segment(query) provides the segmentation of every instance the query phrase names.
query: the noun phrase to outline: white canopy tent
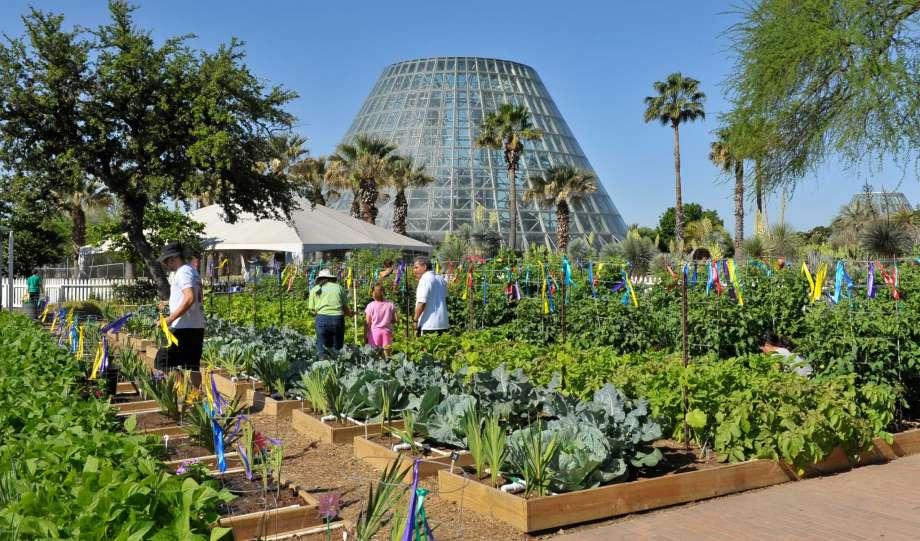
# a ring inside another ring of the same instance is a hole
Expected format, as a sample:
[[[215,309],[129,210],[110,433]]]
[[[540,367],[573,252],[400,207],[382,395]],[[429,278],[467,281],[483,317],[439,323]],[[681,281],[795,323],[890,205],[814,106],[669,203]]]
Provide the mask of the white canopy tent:
[[[205,247],[210,250],[227,251],[255,250],[291,253],[295,259],[301,259],[304,254],[323,251],[369,249],[394,249],[430,253],[434,248],[430,245],[354,218],[338,211],[319,205],[312,208],[308,201],[300,201],[300,210],[293,212],[290,221],[270,219],[258,220],[250,214],[240,214],[235,224],[228,223],[222,216],[222,209],[216,205],[201,208],[189,213],[189,217],[204,225]]]

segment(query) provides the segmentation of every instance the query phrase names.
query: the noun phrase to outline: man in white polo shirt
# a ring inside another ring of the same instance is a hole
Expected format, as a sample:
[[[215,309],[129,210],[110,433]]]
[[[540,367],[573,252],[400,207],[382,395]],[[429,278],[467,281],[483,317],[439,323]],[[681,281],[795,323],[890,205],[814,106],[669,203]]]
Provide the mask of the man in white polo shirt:
[[[203,295],[201,279],[196,269],[186,263],[182,245],[176,242],[165,245],[158,260],[168,269],[175,273],[171,286],[169,301],[169,315],[166,322],[179,344],[170,346],[167,352],[167,368],[179,367],[198,371],[202,354],[205,322],[203,311]]]
[[[416,292],[416,303],[414,320],[416,324],[416,335],[433,334],[439,334],[445,332],[449,329],[447,305],[446,301],[447,293],[447,284],[442,276],[436,276],[432,270],[429,258],[422,256],[414,258],[413,273],[418,280]]]

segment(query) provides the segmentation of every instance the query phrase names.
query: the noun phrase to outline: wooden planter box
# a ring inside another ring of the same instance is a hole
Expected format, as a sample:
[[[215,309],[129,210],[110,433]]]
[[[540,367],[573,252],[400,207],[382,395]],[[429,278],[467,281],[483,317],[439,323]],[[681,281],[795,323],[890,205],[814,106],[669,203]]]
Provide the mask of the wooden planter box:
[[[128,340],[127,345],[132,349],[136,351],[139,355],[143,355],[146,347],[144,338],[137,337],[131,336]]]
[[[292,412],[296,410],[310,409],[310,402],[303,400],[277,400],[261,391],[256,391],[248,388],[246,398],[247,402],[252,406],[254,412],[274,417],[285,420],[290,420]]]
[[[323,443],[332,443],[336,444],[353,443],[356,436],[360,436],[381,433],[382,427],[380,423],[372,423],[365,425],[335,426],[326,422],[321,421],[319,417],[296,408],[291,414],[291,421],[293,426],[297,431],[309,436]],[[389,421],[388,426],[403,428],[402,420]]]
[[[296,539],[300,541],[326,541],[327,526],[319,515],[317,500],[301,489],[293,487],[282,481],[287,488],[295,491],[304,504],[272,510],[220,518],[219,526],[232,528],[234,540],[251,540]],[[333,539],[341,538],[345,525],[344,521],[338,520],[331,523],[328,527]]]
[[[147,429],[142,429],[137,432],[141,434],[157,436],[162,438],[164,435],[168,435],[171,440],[175,440],[188,438],[188,434],[185,430],[184,427],[176,425],[177,426],[170,426]]]
[[[605,486],[569,493],[526,499],[521,496],[504,493],[489,486],[445,469],[438,472],[439,490],[443,498],[457,502],[484,515],[504,522],[524,532],[533,532],[695,501],[783,483],[800,479],[791,466],[772,460],[753,460],[709,469]],[[872,447],[853,460],[839,447],[819,463],[806,469],[803,478],[845,471],[857,466],[882,463],[904,456],[920,453],[920,428],[893,435],[892,445],[876,438]],[[356,437],[356,456],[359,443]]]
[[[150,342],[145,346],[146,348],[144,353],[146,364],[152,367],[155,363],[156,358],[159,350],[155,342]]]
[[[504,522],[523,532],[533,532],[685,503],[783,483],[797,478],[792,472],[771,460],[753,460],[708,469],[599,487],[575,492],[526,499],[521,495],[510,494],[458,474],[444,470],[438,471],[439,491],[443,498],[462,503],[463,507]]]
[[[213,374],[215,384],[219,393],[229,400],[239,399],[242,404],[251,405],[249,398],[250,392],[260,391],[263,387],[263,383],[250,380],[233,381],[229,376],[217,373]]]
[[[920,453],[920,429],[914,429],[894,434],[894,441],[890,447],[897,456],[901,457]]]
[[[151,413],[160,411],[159,404],[154,400],[142,400],[140,401],[115,404],[118,411],[117,416],[124,416],[143,413]]]
[[[229,474],[244,471],[244,467],[240,456],[235,452],[227,452],[225,458],[228,469],[224,474]],[[218,470],[217,455],[207,455],[200,457],[196,457],[199,464],[203,465],[209,469],[212,475],[217,475],[221,473]],[[179,459],[164,462],[170,472],[174,472],[181,464],[190,459]]]
[[[116,394],[122,394],[120,395],[131,394],[135,394],[139,393],[139,390],[133,381],[126,381],[124,382],[118,382],[116,386]]]
[[[401,456],[403,457],[402,465],[411,464],[411,456],[395,451],[391,448],[370,440],[361,435],[354,438],[354,447],[355,457],[367,463],[376,469],[382,470],[389,466]],[[440,470],[451,469],[451,456],[447,455],[433,454],[425,457],[419,464],[419,477],[427,477],[436,475]],[[462,451],[454,465],[458,467],[469,466],[473,464],[472,454]],[[403,479],[405,483],[411,483],[414,477],[411,469]]]

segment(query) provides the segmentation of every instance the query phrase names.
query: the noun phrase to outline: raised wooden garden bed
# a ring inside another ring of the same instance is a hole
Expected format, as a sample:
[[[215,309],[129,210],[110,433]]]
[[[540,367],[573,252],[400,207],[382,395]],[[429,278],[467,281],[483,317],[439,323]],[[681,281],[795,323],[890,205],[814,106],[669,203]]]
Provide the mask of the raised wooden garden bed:
[[[250,398],[250,392],[260,391],[263,387],[262,382],[250,380],[243,380],[233,381],[230,376],[218,373],[213,374],[215,384],[219,393],[229,400],[239,399],[242,404],[251,405]]]
[[[290,420],[293,410],[302,410],[310,407],[310,403],[304,400],[297,399],[287,400],[277,400],[261,391],[257,391],[250,389],[247,392],[247,401],[251,406],[253,412],[259,413],[285,420]]]
[[[220,519],[219,526],[232,528],[235,540],[266,539],[325,539],[326,525],[319,514],[317,502],[311,497],[306,497],[305,493],[282,482],[281,497],[277,501],[273,490],[268,497],[268,505],[278,504],[280,508],[242,513]],[[225,474],[218,477],[231,491],[240,495],[240,499],[229,503],[232,510],[251,509],[254,505],[258,507],[263,496],[259,493],[253,493],[252,488],[259,486],[259,481],[246,481],[241,473]],[[344,525],[340,520],[329,525],[329,531],[340,536]]]
[[[190,459],[177,459],[164,462],[170,472],[175,472],[178,467],[184,463],[188,463],[191,460],[208,468],[212,475],[219,475],[217,455],[210,454]],[[224,454],[228,470],[223,474],[230,474],[244,471],[243,463],[237,452],[228,452]]]
[[[533,532],[675,505],[770,486],[800,479],[793,467],[775,460],[753,460],[745,462],[611,485],[569,493],[529,498],[503,492],[458,471],[454,472],[444,469],[438,472],[439,490],[442,497],[459,503],[482,514],[504,522],[524,532]],[[892,445],[876,438],[872,447],[853,460],[839,447],[818,464],[806,469],[803,478],[845,471],[857,466],[883,463],[903,456],[920,453],[920,428],[894,434]],[[359,443],[356,437],[356,456]]]
[[[178,440],[188,438],[188,434],[184,427],[178,425],[172,426],[158,427],[146,429],[139,429],[138,433],[148,435],[159,436],[157,437],[169,436],[170,440]]]
[[[161,409],[156,400],[141,400],[137,401],[114,404],[118,411],[117,416],[125,416],[134,414],[151,413],[157,412]]]
[[[294,429],[323,443],[332,443],[336,444],[353,443],[354,437],[381,433],[382,427],[381,423],[358,424],[354,423],[343,424],[336,421],[323,421],[317,414],[297,409],[291,412],[291,421]],[[388,422],[388,426],[402,427],[402,420]]]
[[[380,440],[380,436],[367,438],[362,435],[354,437],[354,449],[355,457],[379,470],[383,470],[395,461],[401,456],[404,464],[410,463],[413,457],[407,452],[392,451],[392,444],[399,441],[394,439],[390,444]],[[419,465],[419,477],[427,477],[436,475],[438,471],[452,468],[451,452],[446,450],[432,449],[431,453],[421,457],[422,461]],[[464,467],[472,465],[473,461],[470,453],[463,451],[458,453],[457,459],[452,467]],[[404,478],[404,482],[411,483],[413,478],[411,470]],[[386,441],[391,439],[384,437]]]
[[[116,394],[123,395],[137,394],[139,391],[136,386],[134,382],[128,381],[123,382],[118,382],[116,388]]]
[[[523,532],[533,532],[648,510],[774,485],[795,479],[794,473],[772,460],[755,460],[719,467],[611,485],[569,493],[529,498],[504,492],[468,477],[445,470],[438,471],[439,491],[442,498],[462,503],[463,507],[504,522]]]

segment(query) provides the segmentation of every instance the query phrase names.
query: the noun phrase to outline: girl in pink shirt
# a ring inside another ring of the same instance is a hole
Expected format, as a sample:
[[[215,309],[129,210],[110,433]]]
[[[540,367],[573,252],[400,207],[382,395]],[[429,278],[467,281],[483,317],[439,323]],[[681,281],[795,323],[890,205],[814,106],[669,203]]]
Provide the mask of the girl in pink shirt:
[[[394,304],[384,299],[384,291],[382,285],[376,285],[372,291],[373,301],[368,304],[365,310],[366,320],[366,340],[369,345],[389,350],[393,340],[393,327],[396,321],[396,308]]]

